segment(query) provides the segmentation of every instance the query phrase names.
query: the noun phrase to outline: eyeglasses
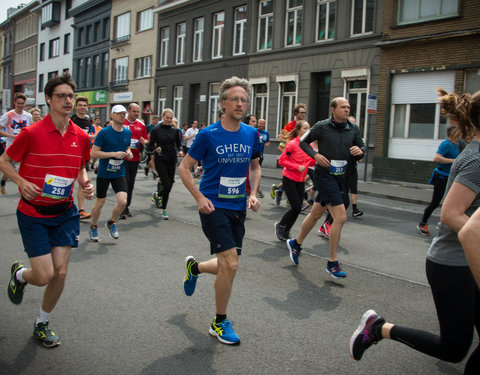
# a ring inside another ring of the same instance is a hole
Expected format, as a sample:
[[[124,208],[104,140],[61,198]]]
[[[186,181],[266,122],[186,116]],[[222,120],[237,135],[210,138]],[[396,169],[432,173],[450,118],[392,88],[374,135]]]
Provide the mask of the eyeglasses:
[[[232,102],[237,102],[235,103],[241,102],[242,104],[246,104],[248,101],[248,99],[244,97],[231,97],[226,100],[228,100]]]
[[[71,100],[75,100],[77,97],[77,95],[73,94],[66,94],[62,93],[58,94],[57,93],[53,93],[52,96],[54,95],[58,97],[61,100],[65,101],[67,98]]]

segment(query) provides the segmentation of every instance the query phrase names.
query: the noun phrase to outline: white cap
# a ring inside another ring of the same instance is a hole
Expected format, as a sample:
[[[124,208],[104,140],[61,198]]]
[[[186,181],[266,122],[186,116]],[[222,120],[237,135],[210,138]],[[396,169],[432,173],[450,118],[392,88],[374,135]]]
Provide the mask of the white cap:
[[[126,108],[122,105],[114,105],[111,110],[111,114],[115,113],[126,112],[127,112]]]

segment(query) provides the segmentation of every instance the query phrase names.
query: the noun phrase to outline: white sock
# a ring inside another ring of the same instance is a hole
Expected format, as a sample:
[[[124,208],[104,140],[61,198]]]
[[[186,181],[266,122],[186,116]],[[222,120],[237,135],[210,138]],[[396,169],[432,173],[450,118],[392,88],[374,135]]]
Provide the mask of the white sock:
[[[26,283],[26,282],[23,277],[23,273],[25,270],[25,268],[24,268],[20,269],[20,270],[16,272],[16,279],[20,282],[24,284]]]
[[[48,313],[40,309],[39,316],[37,317],[36,324],[41,323],[45,323],[49,321],[51,313]]]

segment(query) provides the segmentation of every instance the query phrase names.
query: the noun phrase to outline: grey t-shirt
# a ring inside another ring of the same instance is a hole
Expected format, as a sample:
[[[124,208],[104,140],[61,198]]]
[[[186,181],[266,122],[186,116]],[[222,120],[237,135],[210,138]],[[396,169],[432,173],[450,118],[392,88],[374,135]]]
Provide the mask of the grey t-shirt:
[[[457,157],[452,166],[447,186],[447,194],[454,182],[462,184],[475,192],[476,196],[469,208],[465,211],[466,215],[470,217],[480,204],[480,141],[474,140],[467,146],[461,154]],[[453,266],[468,266],[468,262],[466,258],[462,247],[457,237],[457,233],[446,225],[442,223],[440,226],[438,235],[433,239],[426,257],[432,261],[439,264]]]

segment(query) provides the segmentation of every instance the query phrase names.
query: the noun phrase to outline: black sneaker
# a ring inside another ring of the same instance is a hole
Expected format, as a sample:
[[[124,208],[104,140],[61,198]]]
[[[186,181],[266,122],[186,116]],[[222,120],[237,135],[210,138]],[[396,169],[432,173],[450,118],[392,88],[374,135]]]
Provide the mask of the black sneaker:
[[[275,205],[279,206],[280,205],[283,192],[282,193],[281,189],[276,189],[275,192]]]
[[[53,331],[49,329],[48,325],[48,321],[45,323],[39,323],[34,325],[33,337],[41,343],[44,347],[52,348],[60,345],[60,339]]]
[[[131,211],[130,213],[128,206],[125,210],[126,212],[126,216],[128,217],[132,217]]]
[[[281,241],[285,241],[289,238],[287,237],[286,239],[285,232],[285,226],[282,225],[278,222],[274,224],[276,237]]]
[[[148,176],[149,172],[149,167],[144,167],[144,170],[145,176]]]
[[[363,215],[363,211],[357,209],[353,209],[352,213],[352,217],[359,217]]]
[[[16,272],[26,267],[19,262],[14,262],[11,266],[11,276],[10,281],[8,287],[8,296],[11,302],[17,305],[21,303],[23,299],[24,289],[26,283],[22,283],[16,279]]]
[[[120,216],[119,215],[119,219],[125,220],[127,217],[127,212],[126,214],[127,209],[124,209],[124,210]]]
[[[357,361],[360,360],[364,352],[373,344],[375,344],[382,339],[381,328],[386,321],[373,310],[368,310],[363,315],[359,325],[350,338],[349,347],[352,358]]]

